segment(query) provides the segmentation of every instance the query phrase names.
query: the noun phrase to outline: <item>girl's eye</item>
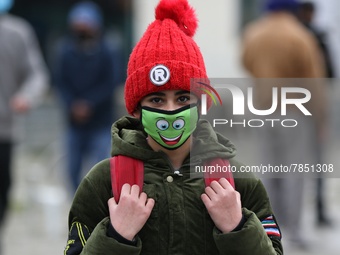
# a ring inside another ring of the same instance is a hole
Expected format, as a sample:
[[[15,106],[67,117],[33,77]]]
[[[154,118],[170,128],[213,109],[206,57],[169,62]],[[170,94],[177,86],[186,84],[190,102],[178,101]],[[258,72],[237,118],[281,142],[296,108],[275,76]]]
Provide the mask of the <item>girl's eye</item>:
[[[178,101],[182,102],[186,102],[190,100],[190,97],[186,96],[180,96],[178,99]]]
[[[165,120],[158,120],[156,124],[157,128],[163,131],[168,129],[169,125],[169,123]]]
[[[185,124],[184,120],[180,119],[179,119],[173,122],[173,128],[177,130],[178,130],[183,128]]]
[[[153,103],[159,103],[163,100],[161,98],[155,97],[156,98],[152,98],[149,100]]]

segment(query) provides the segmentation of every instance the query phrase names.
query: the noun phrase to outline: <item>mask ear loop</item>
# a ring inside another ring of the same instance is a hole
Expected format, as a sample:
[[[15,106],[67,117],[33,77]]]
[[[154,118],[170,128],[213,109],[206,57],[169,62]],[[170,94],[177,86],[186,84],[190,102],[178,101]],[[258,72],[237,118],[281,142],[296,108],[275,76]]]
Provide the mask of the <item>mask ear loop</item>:
[[[201,106],[201,100],[199,99],[196,104],[197,108],[197,112],[198,116],[196,124],[196,128],[192,133],[193,137],[195,137],[195,134],[197,130],[198,125],[199,127],[199,122],[201,118],[202,114],[201,116],[201,110],[200,112]]]

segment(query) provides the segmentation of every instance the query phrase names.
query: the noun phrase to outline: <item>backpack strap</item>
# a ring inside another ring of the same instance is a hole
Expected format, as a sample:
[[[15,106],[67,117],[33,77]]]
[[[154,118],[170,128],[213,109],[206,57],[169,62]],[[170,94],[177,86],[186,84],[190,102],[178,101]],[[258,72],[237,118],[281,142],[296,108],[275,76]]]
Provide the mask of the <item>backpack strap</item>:
[[[229,160],[220,158],[215,158],[211,160],[204,163],[206,167],[210,166],[219,167],[223,171],[218,171],[214,172],[206,171],[204,173],[205,187],[210,186],[211,182],[213,181],[217,181],[221,178],[226,178],[233,187],[234,188],[235,188],[235,184],[232,172],[230,169],[230,164]]]
[[[117,204],[119,200],[122,187],[125,183],[132,185],[137,184],[142,192],[144,180],[144,165],[143,161],[134,158],[121,155],[118,155],[110,158],[110,165],[111,179],[112,191]]]
[[[126,183],[132,185],[137,184],[142,192],[144,180],[144,165],[143,161],[131,157],[120,155],[118,155],[110,158],[110,165],[111,179],[112,191],[117,204],[119,200],[122,187]],[[209,186],[212,181],[217,181],[221,178],[226,178],[235,189],[235,185],[233,175],[230,169],[230,163],[228,159],[215,158],[205,163],[205,166],[217,166],[221,167],[225,171],[212,173],[209,170],[204,173],[205,186]]]

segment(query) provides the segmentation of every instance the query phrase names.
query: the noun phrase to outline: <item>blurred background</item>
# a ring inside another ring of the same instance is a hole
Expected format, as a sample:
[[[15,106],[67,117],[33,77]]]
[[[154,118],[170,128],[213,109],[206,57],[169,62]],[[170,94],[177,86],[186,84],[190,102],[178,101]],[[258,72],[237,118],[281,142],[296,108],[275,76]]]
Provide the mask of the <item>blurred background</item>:
[[[12,178],[12,186],[10,196],[10,208],[1,235],[1,255],[14,255],[24,253],[30,255],[48,254],[53,255],[61,254],[66,244],[68,227],[67,222],[68,211],[73,195],[64,165],[66,156],[63,147],[63,137],[66,127],[66,120],[58,100],[52,79],[49,89],[41,104],[27,114],[15,116],[15,126],[16,142],[14,148]],[[263,14],[262,0],[221,0],[207,1],[191,0],[189,1],[196,10],[200,23],[195,39],[201,50],[204,57],[209,77],[218,78],[244,78],[248,76],[241,63],[241,40],[243,31],[246,25]],[[95,2],[102,8],[104,30],[112,44],[118,45],[122,56],[120,71],[125,75],[126,66],[131,49],[141,36],[150,22],[154,20],[154,8],[158,2],[157,0],[142,1],[138,0],[99,0]],[[37,37],[42,54],[50,73],[53,73],[54,53],[64,35],[68,33],[68,14],[72,5],[79,1],[73,0],[16,0],[9,13],[23,18],[31,24]],[[325,226],[318,225],[315,220],[315,208],[314,185],[311,180],[306,187],[303,211],[303,230],[310,244],[308,249],[288,249],[286,254],[296,255],[301,254],[322,254],[335,255],[340,254],[340,246],[338,240],[340,236],[340,221],[336,214],[340,209],[340,201],[338,197],[340,190],[340,179],[328,179],[325,188],[328,215],[331,221]],[[340,31],[338,10],[340,9],[340,2],[336,0],[315,0],[316,13],[313,23],[325,33],[325,39],[332,57],[334,72],[334,85],[329,92],[330,96],[330,133],[331,141],[327,150],[332,160],[339,154],[339,142],[340,120],[337,113],[340,108],[340,85],[336,80],[340,71]],[[229,136],[239,149],[239,153],[245,162],[252,162],[252,154],[246,141],[250,133],[230,132]],[[123,81],[116,86],[112,95],[115,103],[114,116],[116,118],[125,114],[123,98]]]

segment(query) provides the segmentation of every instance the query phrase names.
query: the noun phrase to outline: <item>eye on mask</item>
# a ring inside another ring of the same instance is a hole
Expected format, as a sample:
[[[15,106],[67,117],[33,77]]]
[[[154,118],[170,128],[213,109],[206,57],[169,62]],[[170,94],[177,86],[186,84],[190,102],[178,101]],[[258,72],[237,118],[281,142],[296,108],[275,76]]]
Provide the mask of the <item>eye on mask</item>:
[[[142,122],[145,132],[149,134],[156,142],[162,146],[167,149],[176,149],[180,147],[190,136],[196,128],[199,117],[197,104],[185,106],[173,111],[169,111],[161,110],[149,107],[142,107],[142,111],[141,118]]]

